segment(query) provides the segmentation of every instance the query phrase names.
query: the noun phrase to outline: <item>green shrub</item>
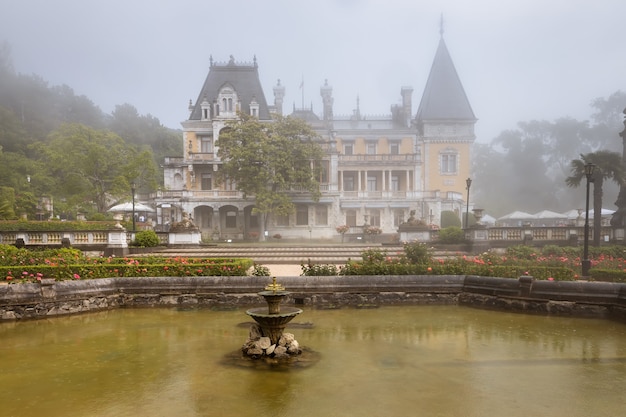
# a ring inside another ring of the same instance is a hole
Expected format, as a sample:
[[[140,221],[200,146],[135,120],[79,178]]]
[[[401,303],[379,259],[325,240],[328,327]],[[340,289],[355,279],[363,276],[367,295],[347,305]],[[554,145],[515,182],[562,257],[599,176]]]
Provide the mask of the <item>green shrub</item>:
[[[268,267],[261,265],[259,265],[255,263],[251,272],[252,277],[253,276],[270,276],[270,271]]]
[[[626,283],[626,271],[618,270],[593,269],[592,269],[590,272],[591,276],[591,280],[596,281]]]
[[[387,256],[387,252],[376,249],[369,249],[361,252],[362,257],[364,262],[368,262],[370,263],[383,261]]]
[[[447,244],[457,244],[465,242],[465,233],[461,227],[455,226],[451,226],[441,229],[439,232],[439,242]]]
[[[563,256],[565,252],[563,248],[556,245],[546,245],[541,249],[541,253],[544,255],[549,256]]]
[[[462,225],[461,218],[460,220],[459,216],[452,211],[441,211],[441,228],[444,229],[450,227],[461,227]]]
[[[506,255],[509,257],[514,257],[514,258],[530,260],[536,258],[539,251],[539,249],[531,246],[521,245],[515,245],[517,246],[512,246],[506,249]]]
[[[160,245],[160,241],[158,236],[155,231],[151,230],[145,230],[136,232],[135,239],[131,245],[138,247],[155,247]]]
[[[308,260],[307,264],[301,264],[302,276],[334,276],[338,275],[338,268],[334,265],[316,264],[312,264],[310,260]]]
[[[426,244],[418,242],[411,242],[404,245],[404,249],[405,255],[409,262],[417,264],[424,264],[430,262],[432,259],[431,251]]]
[[[91,231],[110,230],[115,229],[116,221],[60,221],[56,220],[46,221],[37,221],[18,220],[14,221],[0,221],[0,231],[31,231],[35,232],[52,231]]]

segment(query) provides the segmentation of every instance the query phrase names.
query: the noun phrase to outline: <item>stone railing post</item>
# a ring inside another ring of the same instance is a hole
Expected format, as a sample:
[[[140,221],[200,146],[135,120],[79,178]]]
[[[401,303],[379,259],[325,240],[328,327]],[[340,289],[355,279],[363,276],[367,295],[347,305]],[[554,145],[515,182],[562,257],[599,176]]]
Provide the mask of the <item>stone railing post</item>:
[[[104,255],[107,256],[126,256],[129,252],[127,240],[126,231],[124,228],[119,228],[108,232],[108,240]]]

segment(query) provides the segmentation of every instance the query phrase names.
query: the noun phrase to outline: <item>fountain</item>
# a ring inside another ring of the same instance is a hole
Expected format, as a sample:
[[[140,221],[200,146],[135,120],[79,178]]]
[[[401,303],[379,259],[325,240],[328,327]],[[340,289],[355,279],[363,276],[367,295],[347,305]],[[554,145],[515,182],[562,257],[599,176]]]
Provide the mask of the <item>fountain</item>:
[[[241,349],[247,356],[255,358],[268,357],[279,359],[288,358],[292,355],[297,355],[302,352],[297,341],[292,333],[284,333],[285,326],[296,316],[302,312],[300,308],[290,307],[284,307],[281,312],[280,304],[285,297],[291,293],[275,281],[277,277],[273,277],[272,283],[265,287],[264,291],[257,293],[267,301],[267,307],[253,308],[245,312],[257,322],[250,329],[249,338]]]

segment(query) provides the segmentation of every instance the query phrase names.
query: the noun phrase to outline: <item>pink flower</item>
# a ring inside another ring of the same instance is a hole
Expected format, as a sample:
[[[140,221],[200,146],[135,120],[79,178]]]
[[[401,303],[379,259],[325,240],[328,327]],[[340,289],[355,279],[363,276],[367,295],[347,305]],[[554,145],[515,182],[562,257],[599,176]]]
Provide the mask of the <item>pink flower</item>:
[[[80,275],[75,273],[73,276],[74,279],[80,279]]]
[[[550,281],[554,281],[554,278],[553,277],[549,277],[548,280]]]

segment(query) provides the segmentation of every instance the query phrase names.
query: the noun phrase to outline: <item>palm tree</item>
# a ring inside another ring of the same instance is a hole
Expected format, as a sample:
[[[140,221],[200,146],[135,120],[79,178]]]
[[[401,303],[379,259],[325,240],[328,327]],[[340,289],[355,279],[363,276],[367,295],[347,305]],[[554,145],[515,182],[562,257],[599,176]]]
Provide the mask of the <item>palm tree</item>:
[[[593,246],[600,246],[601,229],[602,221],[601,223],[603,188],[602,190],[604,180],[610,179],[621,185],[626,184],[626,176],[622,162],[622,157],[619,153],[610,151],[597,151],[592,153],[582,154],[580,159],[572,160],[570,164],[571,168],[571,175],[565,179],[567,186],[572,187],[578,187],[585,176],[585,164],[593,164],[595,167],[591,180],[594,184],[593,199],[593,207],[594,213],[593,226],[594,230],[593,237]]]

